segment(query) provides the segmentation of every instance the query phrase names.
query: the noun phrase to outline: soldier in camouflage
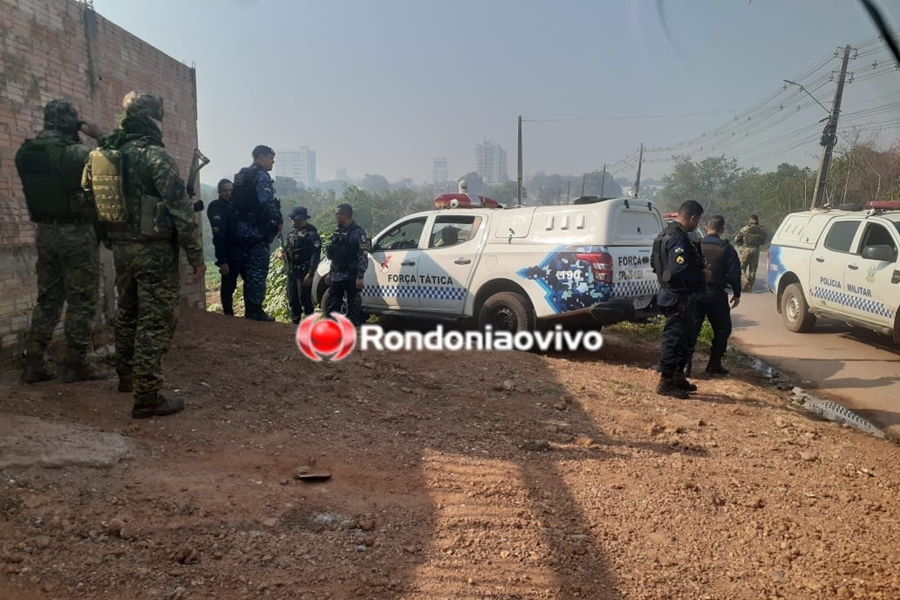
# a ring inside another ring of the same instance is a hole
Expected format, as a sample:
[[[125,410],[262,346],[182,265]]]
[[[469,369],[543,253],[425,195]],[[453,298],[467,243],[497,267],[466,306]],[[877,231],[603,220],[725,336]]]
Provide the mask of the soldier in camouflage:
[[[116,333],[117,368],[120,392],[134,391],[133,419],[174,414],[184,408],[184,400],[163,396],[160,392],[163,386],[162,357],[170,347],[176,325],[180,289],[179,272],[179,245],[184,251],[188,262],[193,268],[195,282],[203,280],[205,269],[200,229],[174,159],[163,149],[160,124],[164,114],[162,98],[141,92],[131,92],[125,96],[118,129],[107,139],[104,148],[117,149],[124,157],[123,187],[125,223],[106,224],[104,240],[113,250],[118,298]],[[93,176],[90,160],[84,171],[83,186],[89,194],[105,183]]]
[[[321,239],[316,227],[308,222],[309,214],[305,207],[298,206],[293,209],[290,215],[294,226],[287,239],[283,252],[288,279],[287,292],[288,300],[292,315],[292,322],[298,324],[303,316],[313,315],[314,309],[311,295],[312,287],[312,278],[319,263],[321,251]]]
[[[752,288],[756,279],[757,270],[760,254],[759,249],[768,239],[768,234],[764,228],[759,225],[759,216],[754,214],[749,217],[747,225],[742,228],[734,238],[735,245],[742,246],[740,251],[741,271],[744,276],[742,292],[752,293]]]
[[[363,323],[361,291],[364,283],[364,277],[368,264],[369,241],[365,231],[354,222],[352,207],[348,204],[340,204],[335,215],[338,223],[338,229],[331,238],[327,251],[327,256],[331,260],[329,297],[326,314],[341,313],[345,293],[348,305],[347,316],[357,328]]]
[[[81,173],[91,148],[80,143],[79,130],[98,140],[101,136],[97,127],[80,121],[76,109],[67,101],[53,100],[44,107],[44,128],[35,139],[26,140],[15,156],[17,171],[22,182],[30,219],[36,223],[37,273],[38,296],[26,342],[25,368],[21,375],[22,383],[33,383],[53,379],[43,357],[66,304],[65,335],[68,356],[61,372],[64,382],[104,379],[106,375],[88,364],[87,357],[91,344],[93,324],[98,306],[100,266],[96,213],[81,191]]]

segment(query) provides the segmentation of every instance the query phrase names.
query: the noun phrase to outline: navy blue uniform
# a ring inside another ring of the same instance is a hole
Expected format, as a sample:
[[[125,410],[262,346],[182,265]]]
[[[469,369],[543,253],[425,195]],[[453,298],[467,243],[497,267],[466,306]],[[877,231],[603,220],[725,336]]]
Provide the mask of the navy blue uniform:
[[[244,281],[244,291],[245,303],[261,307],[265,300],[266,284],[270,259],[270,245],[277,234],[277,228],[282,221],[279,204],[275,196],[275,189],[269,173],[255,163],[241,172],[245,178],[254,177],[258,207],[255,214],[236,214],[235,235],[242,249],[242,270],[240,274]],[[237,175],[235,185],[239,184]]]
[[[714,334],[711,346],[710,361],[707,372],[728,372],[721,368],[721,360],[727,349],[727,342],[732,330],[732,323],[727,288],[731,288],[732,292],[736,298],[740,298],[742,289],[741,283],[742,279],[741,263],[737,251],[727,240],[721,239],[718,235],[712,234],[704,238],[702,242],[703,255],[707,263],[707,292],[700,297],[694,323],[695,330],[699,332],[704,320],[708,318]]]
[[[301,318],[313,314],[314,310],[311,294],[311,285],[304,285],[304,280],[307,275],[314,273],[320,261],[321,249],[321,239],[317,229],[313,225],[308,224],[299,228],[295,227],[289,234],[284,252],[284,256],[288,279],[287,294],[293,322],[298,323]]]
[[[364,230],[354,223],[347,226],[339,226],[331,239],[327,252],[328,258],[332,261],[331,268],[330,296],[327,313],[340,313],[345,295],[348,303],[347,317],[357,326],[362,325],[362,300],[356,285],[356,279],[364,277],[368,264],[369,240]]]
[[[210,203],[207,210],[207,216],[211,226],[216,262],[217,267],[227,263],[229,270],[228,275],[221,275],[220,297],[224,315],[233,315],[233,298],[237,283],[237,279],[242,269],[242,250],[235,238],[235,223],[231,214],[232,210],[229,201],[218,198]]]
[[[691,241],[688,233],[680,223],[673,222],[668,224],[662,235],[664,240],[661,255],[653,261],[663,266],[663,273],[656,272],[661,285],[656,300],[666,318],[662,338],[658,370],[664,378],[669,378],[676,374],[682,374],[687,364],[699,330],[695,328],[695,316],[700,296],[706,292],[706,277],[701,249]]]

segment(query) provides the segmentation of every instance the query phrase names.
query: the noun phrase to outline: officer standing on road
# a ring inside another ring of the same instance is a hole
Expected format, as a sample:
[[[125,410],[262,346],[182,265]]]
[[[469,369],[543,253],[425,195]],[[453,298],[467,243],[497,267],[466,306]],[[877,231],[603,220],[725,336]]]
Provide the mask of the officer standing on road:
[[[298,324],[302,317],[312,315],[314,311],[311,293],[312,289],[312,279],[320,260],[321,250],[321,239],[316,227],[308,222],[309,216],[307,208],[298,206],[290,214],[294,227],[288,236],[286,246],[284,250],[284,258],[287,271],[287,294],[293,323]]]
[[[705,264],[702,254],[692,242],[690,235],[699,225],[703,209],[699,203],[691,200],[684,203],[679,210],[675,221],[670,222],[654,241],[651,263],[660,285],[657,300],[666,318],[661,345],[659,364],[660,379],[656,390],[658,394],[683,399],[688,398],[688,392],[696,390],[696,386],[687,380],[684,372],[697,336],[694,314],[700,297],[706,290]]]
[[[67,101],[53,100],[44,107],[44,129],[33,139],[26,140],[15,155],[16,166],[22,183],[29,216],[36,225],[37,262],[36,267],[38,294],[26,343],[25,369],[21,375],[22,383],[34,383],[54,378],[45,364],[44,355],[66,304],[65,335],[68,355],[61,375],[65,382],[102,379],[106,376],[89,364],[86,358],[91,345],[92,327],[99,300],[100,257],[96,210],[86,198],[81,187],[81,176],[91,148],[80,143],[79,130],[96,139],[100,138],[98,127],[80,121],[76,109]]]
[[[334,233],[327,249],[327,257],[331,260],[329,302],[327,308],[328,314],[341,312],[344,295],[346,294],[348,306],[347,316],[356,327],[362,325],[362,300],[360,295],[364,282],[364,277],[368,264],[369,240],[364,230],[354,222],[352,207],[348,204],[342,204],[337,207],[336,217],[339,229]]]
[[[760,246],[764,245],[768,238],[768,234],[764,228],[759,225],[759,216],[753,213],[748,220],[748,224],[740,230],[734,239],[736,245],[742,245],[740,256],[742,273],[746,274],[743,287],[744,292],[751,293],[755,281],[760,254]]]
[[[275,151],[266,145],[258,145],[252,151],[253,163],[235,175],[232,200],[236,237],[242,249],[242,277],[244,285],[245,318],[272,323],[275,319],[263,311],[270,258],[270,245],[281,232],[283,223],[279,201],[275,195],[275,189],[269,172],[274,168]]]
[[[238,277],[242,269],[242,249],[236,242],[234,235],[234,220],[232,216],[231,196],[233,189],[233,183],[227,179],[221,179],[218,184],[218,198],[210,203],[206,213],[211,226],[216,262],[221,275],[220,296],[224,315],[233,316],[233,299]]]
[[[726,375],[730,372],[722,366],[722,358],[726,352],[728,339],[732,331],[731,310],[739,305],[741,294],[741,279],[740,260],[734,247],[721,237],[725,229],[725,218],[716,214],[707,221],[707,235],[702,242],[702,253],[706,262],[707,292],[700,298],[698,309],[695,314],[695,331],[699,332],[706,317],[709,320],[713,333],[709,362],[705,372],[710,375]],[[733,296],[729,304],[727,287],[732,289]],[[691,372],[691,360],[686,370],[687,377]]]

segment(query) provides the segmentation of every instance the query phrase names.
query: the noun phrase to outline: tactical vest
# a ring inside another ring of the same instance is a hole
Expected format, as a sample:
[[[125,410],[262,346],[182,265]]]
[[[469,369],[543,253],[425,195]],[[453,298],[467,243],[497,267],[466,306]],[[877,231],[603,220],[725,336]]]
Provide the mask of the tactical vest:
[[[22,184],[30,219],[34,222],[73,221],[86,219],[86,215],[80,213],[75,210],[78,198],[81,194],[81,187],[65,180],[60,164],[66,147],[73,143],[57,137],[42,137],[26,140],[16,153],[15,162]]]
[[[312,238],[312,234],[318,231],[312,226],[308,224],[306,228],[296,231],[292,231],[288,238],[288,243],[286,255],[287,261],[292,268],[300,270],[304,269],[308,266],[308,262],[315,252],[315,247]]]
[[[233,216],[236,220],[248,223],[255,226],[259,226],[260,216],[260,203],[257,188],[258,169],[251,167],[244,167],[234,177],[232,195],[230,201]]]
[[[351,241],[350,233],[359,227],[355,224],[344,230],[339,229],[332,237],[328,249],[327,256],[332,262],[332,267],[333,271],[344,272],[357,271],[356,259],[360,248]]]
[[[744,245],[751,247],[758,247],[762,245],[766,242],[766,234],[764,229],[758,225],[750,225],[745,233],[744,232],[743,239]]]
[[[175,240],[176,229],[173,221],[158,190],[149,174],[140,172],[142,155],[146,152],[149,143],[143,140],[125,142],[119,149],[104,149],[92,152],[91,165],[91,182],[100,219],[108,225],[106,229],[108,237],[113,240]],[[96,194],[98,183],[103,196],[102,214],[101,203]],[[94,172],[95,159],[100,172]]]
[[[729,244],[728,240],[723,240],[719,243],[711,242],[702,242],[702,251],[707,264],[705,269],[706,275],[706,280],[709,287],[713,289],[724,289],[728,282],[726,280],[726,268],[725,251]]]
[[[679,231],[676,224],[670,223],[655,239],[652,246],[651,267],[657,278],[661,287],[677,291],[681,291],[681,286],[676,287],[671,284],[672,274],[669,268],[669,264],[666,246],[671,237],[683,237],[683,245],[685,252],[693,255],[685,258],[696,261],[705,269],[705,264],[699,243],[694,243],[688,234]]]

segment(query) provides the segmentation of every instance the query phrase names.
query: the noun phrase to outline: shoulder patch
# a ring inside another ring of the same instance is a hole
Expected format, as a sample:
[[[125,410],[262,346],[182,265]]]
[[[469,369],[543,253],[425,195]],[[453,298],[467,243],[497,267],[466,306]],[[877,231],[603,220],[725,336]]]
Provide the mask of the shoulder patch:
[[[678,264],[682,264],[686,261],[685,260],[683,256],[678,256],[676,259],[676,263]]]
[[[675,248],[674,251],[676,254],[680,254],[684,252],[684,249],[680,246],[679,246]]]

